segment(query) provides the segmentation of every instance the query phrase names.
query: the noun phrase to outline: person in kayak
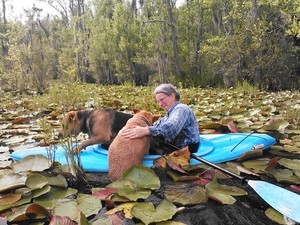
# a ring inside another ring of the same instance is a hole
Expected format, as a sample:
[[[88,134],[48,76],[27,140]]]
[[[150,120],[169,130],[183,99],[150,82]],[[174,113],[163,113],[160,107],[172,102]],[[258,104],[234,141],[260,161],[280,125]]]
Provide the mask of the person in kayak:
[[[151,136],[156,141],[160,143],[164,142],[168,146],[173,146],[173,150],[182,148],[188,146],[190,151],[190,152],[194,153],[198,150],[200,138],[199,137],[199,130],[197,121],[195,116],[191,108],[184,104],[180,102],[180,94],[177,90],[175,86],[171,84],[162,84],[157,86],[154,92],[156,100],[160,107],[167,111],[166,115],[160,119],[151,126],[142,127],[138,126],[122,130],[121,132],[124,137],[132,139],[139,138],[146,136]]]

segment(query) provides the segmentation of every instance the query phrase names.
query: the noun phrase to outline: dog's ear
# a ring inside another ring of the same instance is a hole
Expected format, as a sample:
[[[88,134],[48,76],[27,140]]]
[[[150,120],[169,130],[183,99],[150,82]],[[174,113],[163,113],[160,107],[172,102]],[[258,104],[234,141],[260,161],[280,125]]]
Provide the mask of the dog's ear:
[[[76,112],[74,111],[72,111],[68,113],[68,120],[70,121],[75,120],[76,116]]]
[[[158,114],[153,114],[152,119],[153,124],[156,120],[157,121],[160,117],[160,115]]]
[[[140,112],[140,110],[136,108],[131,109],[133,110],[134,114],[135,114],[139,112]]]

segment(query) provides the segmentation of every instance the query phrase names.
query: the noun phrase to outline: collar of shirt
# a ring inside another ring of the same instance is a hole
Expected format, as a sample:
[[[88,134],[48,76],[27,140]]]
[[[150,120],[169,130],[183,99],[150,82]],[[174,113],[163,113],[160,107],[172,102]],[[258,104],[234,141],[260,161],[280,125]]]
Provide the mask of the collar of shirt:
[[[173,104],[173,105],[168,111],[166,115],[167,115],[168,118],[170,114],[179,103],[179,101],[178,101]]]

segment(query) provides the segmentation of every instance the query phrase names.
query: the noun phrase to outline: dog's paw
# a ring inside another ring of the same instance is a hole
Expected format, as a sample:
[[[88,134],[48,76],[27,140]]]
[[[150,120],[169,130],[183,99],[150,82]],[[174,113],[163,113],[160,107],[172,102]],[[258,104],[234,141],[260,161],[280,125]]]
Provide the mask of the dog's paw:
[[[77,154],[80,153],[80,149],[78,147],[74,147],[76,148],[73,148],[73,152]]]

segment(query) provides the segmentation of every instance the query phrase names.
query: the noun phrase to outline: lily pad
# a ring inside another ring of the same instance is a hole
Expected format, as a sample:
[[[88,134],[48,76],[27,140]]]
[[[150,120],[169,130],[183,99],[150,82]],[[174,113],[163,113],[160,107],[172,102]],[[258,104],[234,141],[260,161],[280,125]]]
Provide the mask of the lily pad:
[[[42,206],[46,208],[52,209],[56,204],[57,200],[66,198],[67,197],[72,195],[77,194],[78,191],[76,189],[68,188],[61,188],[53,187],[52,186],[51,191],[44,195],[34,199],[33,202]]]
[[[52,216],[52,214],[45,208],[37,204],[33,204],[35,203],[31,204],[30,205],[26,210],[26,215],[31,218],[44,218],[46,217],[51,218]]]
[[[205,189],[199,186],[195,185],[191,186],[192,185],[186,186],[188,185],[178,185],[176,186],[168,187],[164,193],[165,196],[169,201],[183,205],[192,205],[206,203],[208,199],[205,192]]]
[[[296,170],[296,171],[300,171],[300,160],[295,159],[291,160],[293,159],[289,159],[283,158],[277,161],[280,165],[281,165],[289,169]]]
[[[113,225],[113,223],[111,219],[106,216],[100,216],[99,219],[98,219],[95,221],[90,224],[92,225]]]
[[[23,159],[14,163],[12,168],[15,173],[18,173],[24,171],[43,171],[50,168],[51,164],[51,162],[46,156],[40,155],[30,155],[23,158]]]
[[[106,186],[109,188],[117,189],[118,190],[117,193],[121,196],[133,201],[135,201],[138,199],[145,199],[150,196],[151,192],[151,190],[146,188],[140,187],[133,181],[132,180],[124,179],[120,179]]]
[[[77,225],[77,223],[73,222],[69,217],[65,216],[57,216],[57,215],[53,217],[52,218],[49,225]]]
[[[279,224],[283,224],[281,225],[287,224],[284,221],[283,215],[272,208],[268,208],[265,212],[265,215],[271,220]]]
[[[13,208],[27,204],[31,202],[32,198],[32,196],[30,195],[24,195],[26,196],[22,196],[22,197],[19,201],[15,202],[12,204],[0,206],[0,211],[2,211],[8,209]]]
[[[32,204],[25,204],[27,205],[23,205],[18,208],[14,210],[14,212],[9,213],[7,217],[8,221],[11,222],[17,222],[26,220],[29,218],[26,216],[26,212],[27,208]]]
[[[102,207],[101,200],[96,197],[96,196],[84,194],[80,194],[77,196],[77,200],[78,206],[81,211],[84,215],[88,217],[92,215],[97,214]]]
[[[237,200],[233,197],[229,195],[220,193],[218,192],[209,192],[208,196],[209,198],[214,200],[222,204],[233,205],[236,201]]]
[[[199,176],[195,175],[181,175],[183,174],[173,170],[168,170],[167,173],[174,181],[190,181],[199,180],[200,178]]]
[[[57,176],[53,177],[45,177],[48,181],[49,185],[53,186],[62,187],[67,187],[68,185],[68,183],[66,179],[63,175],[59,174]]]
[[[53,209],[53,214],[59,216],[66,216],[73,220],[74,221],[76,221],[78,216],[78,209],[79,209],[76,201],[74,200],[65,199],[63,200],[58,200],[54,208]]]
[[[2,154],[8,152],[9,152],[9,147],[5,146],[0,146],[0,153]]]
[[[284,130],[289,124],[289,122],[283,119],[279,119],[275,118],[276,119],[272,119],[267,122],[263,127],[265,130],[270,131],[284,131]]]
[[[245,190],[234,186],[222,185],[216,182],[216,179],[215,179],[207,185],[206,184],[207,191],[208,189],[210,193],[212,192],[216,192],[229,195],[236,196],[244,196],[248,194]]]
[[[263,158],[261,159],[253,160],[249,160],[245,162],[242,163],[243,166],[251,170],[256,173],[260,173],[264,172],[267,167],[269,162],[270,162],[270,159]]]
[[[7,217],[9,222],[17,222],[30,219],[39,219],[46,218],[46,217],[50,218],[51,216],[50,212],[46,209],[39,205],[30,203],[31,204],[25,204],[14,210],[14,212],[9,213]]]
[[[149,202],[144,202],[136,204],[132,207],[132,215],[137,218],[141,220],[145,225],[147,225],[151,223],[155,223],[168,220],[172,218],[175,214],[177,212],[177,208],[176,207],[173,203],[168,200],[165,199],[155,208],[153,204]]]
[[[245,161],[245,160],[261,156],[263,155],[263,153],[262,149],[254,149],[256,150],[252,150],[244,153],[236,160],[239,161]]]
[[[80,212],[78,216],[78,223],[76,224],[85,225],[90,225],[90,224],[86,216],[81,212]]]
[[[47,193],[51,190],[51,186],[49,185],[45,185],[43,188],[36,190],[35,189],[32,193],[32,198],[36,198],[43,195]]]
[[[25,141],[27,139],[23,137],[12,136],[14,137],[10,137],[10,138],[5,140],[4,142],[8,145],[13,145],[18,144]]]
[[[222,203],[223,204],[233,204],[236,200],[231,196],[244,196],[248,194],[246,191],[240,188],[234,186],[222,185],[218,183],[216,177],[210,182],[210,183],[206,185],[206,190],[208,197],[216,200]]]
[[[300,147],[288,145],[284,145],[284,150],[288,152],[295,153],[300,153]]]
[[[291,137],[292,141],[295,142],[300,142],[300,135],[295,136]]]
[[[48,184],[48,180],[43,176],[39,174],[35,173],[31,173],[33,174],[29,174],[27,177],[26,183],[25,183],[27,187],[28,187],[33,190],[37,189],[41,189],[43,187]]]
[[[17,173],[7,173],[9,174],[4,174],[0,175],[0,192],[5,191],[11,189],[20,187],[25,186],[25,181],[26,183],[27,176],[22,175]]]
[[[191,165],[189,164],[190,158],[190,153],[187,146],[184,148],[180,149],[173,152],[165,156],[160,157],[155,160],[154,163],[155,167],[159,167],[166,168],[167,164],[172,168],[172,169],[177,170],[183,173],[187,173],[186,172],[183,168],[183,167]]]
[[[1,194],[0,197],[0,204],[1,206],[15,203],[16,202],[21,199],[21,196],[23,195],[19,194]]]
[[[116,207],[106,212],[107,215],[111,215],[116,213],[116,212],[120,211],[124,212],[124,214],[125,218],[132,219],[133,217],[131,212],[132,208],[135,205],[139,203],[133,202],[129,202],[127,203],[126,203],[119,205]]]
[[[182,167],[180,164],[178,164],[171,159],[169,159],[171,158],[167,159],[167,162],[168,166],[174,170],[178,171],[182,173],[187,174],[187,173]]]
[[[184,147],[186,148],[183,148],[173,152],[166,156],[167,159],[171,161],[178,166],[180,166],[179,165],[183,167],[183,166],[187,166],[189,165],[190,157],[190,152],[188,148],[189,147]]]
[[[134,181],[134,182],[137,186],[141,188],[145,188],[153,190],[161,188],[160,187],[160,182],[159,178],[154,172],[154,171],[147,167],[142,165],[138,165],[130,168],[125,171],[122,177],[122,179],[126,179]]]
[[[227,162],[226,165],[229,167],[226,169],[232,171],[230,172],[234,172],[234,173],[239,175],[240,173],[240,172],[251,175],[259,177],[259,175],[248,169],[242,166],[238,163],[234,162]],[[231,168],[235,168],[237,170],[229,169]]]
[[[97,197],[98,199],[103,200],[109,200],[112,195],[116,193],[117,193],[117,188],[105,188],[107,189],[95,190],[93,191],[93,195]]]
[[[295,184],[300,184],[300,180],[298,176],[294,175],[293,171],[288,169],[274,169],[269,171],[269,173],[273,175],[277,181],[278,182],[287,182]]]

